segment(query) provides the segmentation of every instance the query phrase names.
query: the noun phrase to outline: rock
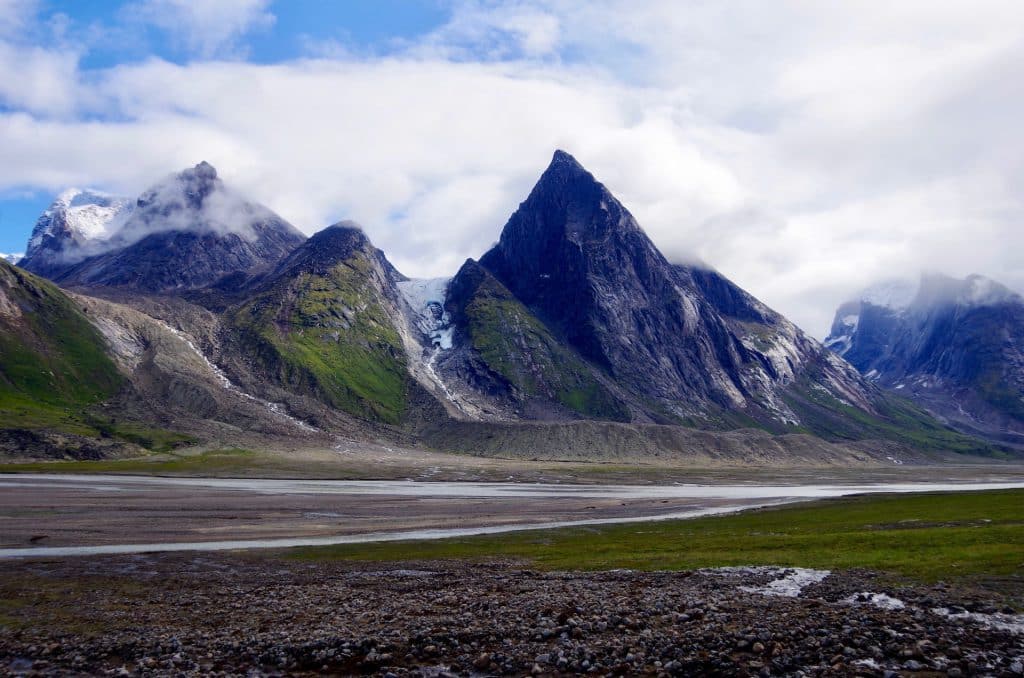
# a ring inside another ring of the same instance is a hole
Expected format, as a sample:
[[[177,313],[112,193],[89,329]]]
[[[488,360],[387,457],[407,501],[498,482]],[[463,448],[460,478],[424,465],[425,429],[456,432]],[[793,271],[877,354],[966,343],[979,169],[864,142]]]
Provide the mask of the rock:
[[[491,655],[485,652],[481,654],[474,660],[473,665],[476,669],[483,670],[490,666],[492,659]]]

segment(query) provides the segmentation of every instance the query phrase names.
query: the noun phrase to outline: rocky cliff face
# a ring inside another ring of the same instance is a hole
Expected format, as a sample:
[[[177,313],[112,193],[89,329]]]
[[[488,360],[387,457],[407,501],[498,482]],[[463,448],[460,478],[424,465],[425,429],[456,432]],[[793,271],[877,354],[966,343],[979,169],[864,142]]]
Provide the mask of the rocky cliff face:
[[[30,250],[23,265],[65,286],[76,287],[115,287],[150,293],[182,292],[208,286],[228,276],[255,274],[272,268],[306,239],[296,229],[265,207],[249,201],[223,184],[213,167],[205,162],[180,173],[153,187],[139,197],[130,210],[123,208],[121,223],[108,222],[102,240],[81,241],[58,228],[63,212],[55,212],[47,229],[55,235],[43,235],[35,254]]]
[[[959,428],[1004,442],[1024,444],[1024,299],[995,281],[977,275],[960,280],[940,275],[925,275],[918,284],[903,284],[912,291],[894,300],[878,294],[875,287],[839,308],[827,343],[876,384],[912,398]]]
[[[790,323],[711,269],[670,264],[618,200],[571,156],[559,150],[529,196],[506,224],[498,244],[480,259],[479,266],[548,332],[583,361],[593,382],[613,381],[617,399],[628,404],[628,418],[639,421],[734,426],[746,421],[781,427],[807,425],[792,400],[811,388],[870,413],[874,411],[872,390],[849,368]],[[478,336],[480,321],[460,303],[452,307],[465,337]],[[456,290],[474,269],[465,267],[451,286]],[[516,325],[506,318],[495,327]]]

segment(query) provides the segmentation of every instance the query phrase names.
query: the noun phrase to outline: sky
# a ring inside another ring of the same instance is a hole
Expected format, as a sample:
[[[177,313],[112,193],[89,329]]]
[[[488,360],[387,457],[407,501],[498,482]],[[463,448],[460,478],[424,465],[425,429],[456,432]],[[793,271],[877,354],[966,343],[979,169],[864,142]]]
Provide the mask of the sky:
[[[0,0],[0,252],[22,252],[35,219],[61,189],[79,185],[132,197],[170,173],[206,160],[228,182],[310,234],[340,219],[355,219],[404,274],[418,277],[453,275],[463,260],[485,252],[559,147],[571,153],[621,200],[671,261],[704,260],[818,338],[825,336],[837,305],[877,279],[934,271],[959,276],[980,272],[1024,292],[1024,4],[1016,0],[862,0],[715,0],[338,0],[203,0]]]

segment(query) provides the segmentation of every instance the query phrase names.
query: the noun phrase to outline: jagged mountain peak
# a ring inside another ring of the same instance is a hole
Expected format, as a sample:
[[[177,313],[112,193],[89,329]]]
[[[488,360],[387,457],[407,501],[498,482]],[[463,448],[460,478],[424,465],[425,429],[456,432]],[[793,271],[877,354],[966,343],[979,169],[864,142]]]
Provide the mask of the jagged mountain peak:
[[[605,242],[610,235],[618,233],[643,233],[636,221],[615,196],[571,155],[564,151],[557,149],[549,165],[503,231],[502,242],[508,242],[518,235],[532,236],[541,240],[567,238],[580,245]]]
[[[65,285],[92,287],[123,287],[148,292],[190,291],[211,285],[228,276],[250,276],[268,271],[305,240],[305,236],[264,205],[254,202],[219,179],[215,168],[205,161],[155,183],[134,202],[123,200],[94,204],[98,199],[75,194],[65,196],[67,205],[52,213],[44,213],[37,228],[47,228],[41,244],[45,256],[26,256],[26,268]],[[84,238],[70,231],[64,224],[82,215],[104,216],[106,220],[92,231],[102,231],[102,237]]]
[[[596,183],[596,181],[591,173],[587,171],[577,159],[569,153],[560,149],[556,149],[548,166],[542,175],[541,181],[548,180],[560,177],[565,178],[575,178],[588,179]]]
[[[723,420],[740,411],[757,420],[806,425],[816,415],[806,393],[810,387],[838,401],[871,410],[869,386],[790,323],[706,265],[677,266],[668,262],[626,208],[569,154],[558,151],[528,197],[508,220],[497,245],[481,257],[479,264],[556,337],[596,368],[599,380],[609,376],[626,393],[638,416],[661,422]],[[480,272],[470,263],[457,275],[450,289],[453,297],[468,282],[480,280]]]

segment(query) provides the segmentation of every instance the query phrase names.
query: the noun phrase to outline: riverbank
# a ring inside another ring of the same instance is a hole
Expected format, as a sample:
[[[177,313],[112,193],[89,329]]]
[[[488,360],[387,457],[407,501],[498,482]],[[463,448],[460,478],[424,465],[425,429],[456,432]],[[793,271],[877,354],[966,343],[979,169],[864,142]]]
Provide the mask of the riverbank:
[[[182,550],[233,550],[425,539],[493,534],[496,547],[516,543],[508,538],[515,531],[565,527],[588,527],[719,514],[791,502],[864,493],[903,493],[1024,487],[1024,483],[865,483],[852,485],[827,483],[615,485],[507,482],[503,483],[191,478],[164,478],[140,476],[0,474],[0,557],[47,557]]]
[[[1019,676],[1024,642],[1024,490],[845,497],[713,518],[528,532],[490,537],[272,551],[150,554],[0,562],[0,670],[19,675],[103,674],[174,675],[248,674],[425,676],[498,674],[503,675],[738,675],[779,674],[884,676],[889,672]]]

